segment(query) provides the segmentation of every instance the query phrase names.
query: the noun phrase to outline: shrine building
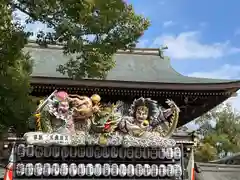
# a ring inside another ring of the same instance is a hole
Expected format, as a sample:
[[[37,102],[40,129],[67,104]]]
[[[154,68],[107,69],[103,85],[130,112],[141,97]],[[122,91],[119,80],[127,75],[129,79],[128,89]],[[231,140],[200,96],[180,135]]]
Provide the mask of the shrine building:
[[[20,139],[9,138],[9,141],[16,141],[15,150],[16,155],[14,176],[20,179],[57,179],[160,179],[193,180],[200,172],[195,163],[193,156],[195,144],[194,134],[176,129],[179,128],[207,112],[229,98],[235,96],[240,87],[240,81],[189,77],[182,75],[173,69],[169,57],[162,57],[158,49],[150,49],[136,48],[131,51],[119,51],[113,56],[117,64],[108,74],[105,80],[93,79],[87,79],[75,80],[63,75],[56,71],[58,65],[66,63],[70,57],[64,56],[62,52],[61,46],[49,46],[45,48],[30,42],[25,49],[30,53],[35,62],[31,79],[32,95],[43,98],[37,109],[33,120],[35,129],[28,132]],[[199,167],[206,165],[199,163]]]

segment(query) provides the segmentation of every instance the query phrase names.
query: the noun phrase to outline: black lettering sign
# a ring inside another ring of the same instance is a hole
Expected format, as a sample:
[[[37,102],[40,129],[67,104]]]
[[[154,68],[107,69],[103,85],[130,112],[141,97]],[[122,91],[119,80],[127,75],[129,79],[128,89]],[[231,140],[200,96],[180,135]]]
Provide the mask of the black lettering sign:
[[[59,140],[59,138],[57,134],[55,137],[55,140]]]
[[[38,140],[38,136],[36,135],[34,135],[34,140]]]
[[[41,135],[39,135],[39,140],[43,140],[43,136]]]

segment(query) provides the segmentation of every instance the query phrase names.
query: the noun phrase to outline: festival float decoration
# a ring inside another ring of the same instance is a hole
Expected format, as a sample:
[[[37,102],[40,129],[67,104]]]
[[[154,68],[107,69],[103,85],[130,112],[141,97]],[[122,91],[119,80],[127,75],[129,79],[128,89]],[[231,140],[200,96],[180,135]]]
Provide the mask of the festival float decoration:
[[[171,100],[166,100],[166,104],[170,107],[165,109],[156,101],[149,98],[139,98],[133,101],[132,105],[128,106],[121,101],[113,103],[108,103],[102,102],[101,97],[95,94],[90,97],[69,94],[63,91],[54,91],[50,96],[41,102],[34,116],[36,127],[35,132],[27,132],[24,136],[24,143],[18,143],[16,150],[17,156],[21,159],[30,159],[34,163],[23,163],[19,160],[16,164],[16,176],[20,178],[23,177],[37,177],[52,178],[50,177],[73,178],[81,177],[88,178],[92,177],[111,178],[157,178],[170,178],[181,179],[183,171],[181,163],[182,151],[172,135],[176,128],[180,111],[177,105]],[[41,158],[41,162],[33,161]],[[49,160],[54,158],[54,162]]]
[[[140,98],[135,100],[130,107],[128,115],[123,114],[124,108],[124,102],[119,101],[114,104],[108,103],[101,103],[101,97],[96,94],[90,97],[75,95],[69,95],[65,92],[61,91],[54,91],[46,100],[42,101],[35,115],[36,127],[36,132],[29,132],[24,135],[27,144],[48,146],[49,145],[55,145],[64,146],[68,145],[72,146],[89,145],[112,146],[121,146],[126,148],[133,147],[174,147],[175,143],[173,139],[170,138],[176,127],[178,122],[178,118],[180,110],[172,100],[168,100],[165,102],[169,105],[169,109],[165,109],[157,103],[158,102],[149,98]]]

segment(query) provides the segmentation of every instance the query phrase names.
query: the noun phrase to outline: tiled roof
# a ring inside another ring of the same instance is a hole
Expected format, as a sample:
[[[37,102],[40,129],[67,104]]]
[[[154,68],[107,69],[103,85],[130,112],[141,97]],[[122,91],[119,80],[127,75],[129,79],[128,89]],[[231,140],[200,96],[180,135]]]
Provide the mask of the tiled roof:
[[[197,169],[195,174],[196,178],[196,180],[240,180],[240,165],[230,165],[222,164],[204,163],[197,163]]]
[[[159,56],[158,49],[135,49],[132,53],[123,51],[118,52],[114,57],[116,61],[116,66],[109,73],[106,80],[127,81],[145,82],[166,83],[179,83],[196,84],[201,83],[205,84],[210,83],[219,83],[232,82],[229,80],[209,79],[205,78],[197,78],[184,76],[175,71],[171,66],[169,58],[165,58],[163,59]],[[66,63],[70,57],[64,56],[62,52],[61,47],[57,46],[53,46],[48,48],[41,48],[35,44],[29,44],[25,50],[29,51],[35,61],[33,72],[32,76],[55,77],[67,77],[55,71],[58,65]]]
[[[240,162],[240,152],[234,154],[230,156],[229,156],[216,160],[212,161],[212,163],[227,164],[232,164],[234,162]],[[238,164],[239,166],[240,164],[240,163]]]

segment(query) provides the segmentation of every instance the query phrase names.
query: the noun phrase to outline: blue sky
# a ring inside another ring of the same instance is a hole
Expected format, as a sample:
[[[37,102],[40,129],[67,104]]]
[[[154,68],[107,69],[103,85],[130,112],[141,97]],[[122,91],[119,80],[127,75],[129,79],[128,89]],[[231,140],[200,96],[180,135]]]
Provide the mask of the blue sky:
[[[240,64],[239,60],[240,54],[240,22],[237,17],[240,15],[239,9],[240,5],[240,1],[234,0],[227,2],[223,0],[213,0],[209,1],[205,0],[198,1],[188,0],[159,0],[151,1],[156,3],[150,3],[150,1],[141,0],[125,0],[128,2],[133,4],[137,13],[140,13],[147,17],[151,20],[151,26],[145,33],[140,42],[139,46],[144,47],[158,47],[162,44],[168,45],[169,49],[167,53],[172,59],[172,65],[179,71],[187,75],[192,74],[196,74],[196,72],[207,72],[232,68],[229,66],[237,66]],[[222,78],[238,78],[240,74],[234,71],[234,74],[224,74]],[[215,71],[216,76],[218,76]]]
[[[141,14],[150,19],[151,25],[140,40],[138,47],[159,47],[162,45],[167,45],[169,49],[166,51],[166,55],[170,56],[172,65],[177,71],[185,75],[203,77],[233,79],[240,79],[240,22],[239,17],[240,13],[239,9],[240,5],[240,1],[236,0],[227,1],[225,0],[213,0],[209,1],[205,0],[150,0],[124,0],[128,3],[131,3],[137,13]],[[231,98],[230,100],[236,108],[240,110],[240,96],[236,98]],[[45,26],[39,24],[28,25],[28,29],[38,31]]]
[[[162,45],[167,45],[169,48],[166,53],[171,59],[172,66],[179,72],[185,75],[191,76],[202,77],[232,79],[240,79],[240,24],[239,17],[240,13],[239,9],[240,5],[240,1],[234,0],[229,1],[221,0],[213,0],[209,1],[205,0],[198,1],[194,0],[154,0],[155,3],[150,3],[150,1],[142,0],[125,0],[128,2],[133,4],[136,12],[142,14],[150,19],[151,23],[151,27],[146,31],[144,35],[140,40],[138,47],[158,47]],[[232,104],[235,109],[240,110],[240,95],[236,97],[230,98],[227,102]],[[198,128],[192,122],[188,124],[191,129]]]
[[[229,1],[223,0],[213,0],[209,1],[205,0],[198,1],[194,0],[154,0],[150,1],[142,0],[125,0],[129,3],[133,4],[135,11],[149,18],[151,22],[151,27],[145,32],[138,45],[140,47],[159,47],[162,45],[167,45],[169,49],[165,53],[170,56],[172,65],[177,71],[185,75],[201,77],[228,79],[240,79],[240,21],[239,19],[240,13],[239,9],[240,5],[240,1],[234,0]],[[240,110],[240,98],[239,96],[235,98],[230,98],[229,102],[233,104],[234,108]]]

